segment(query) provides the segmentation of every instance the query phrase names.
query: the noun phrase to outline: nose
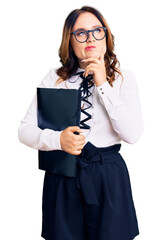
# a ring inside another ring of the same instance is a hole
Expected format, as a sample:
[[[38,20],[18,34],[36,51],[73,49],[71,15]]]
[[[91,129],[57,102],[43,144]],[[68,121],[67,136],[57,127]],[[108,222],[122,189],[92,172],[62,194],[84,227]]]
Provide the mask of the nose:
[[[95,39],[92,34],[92,32],[89,32],[89,36],[87,40],[87,42],[95,41]]]

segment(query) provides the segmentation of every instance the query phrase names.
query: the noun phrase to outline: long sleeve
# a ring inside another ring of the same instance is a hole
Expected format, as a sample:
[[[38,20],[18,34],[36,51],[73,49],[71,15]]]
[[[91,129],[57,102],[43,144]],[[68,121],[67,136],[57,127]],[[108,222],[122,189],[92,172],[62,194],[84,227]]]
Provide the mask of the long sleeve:
[[[36,93],[27,111],[25,116],[21,122],[18,128],[18,137],[20,141],[21,142],[26,145],[32,148],[39,150],[49,151],[52,150],[63,150],[61,149],[60,140],[60,135],[62,131],[56,131],[49,129],[45,129],[43,130],[38,127],[37,114],[37,96]],[[50,86],[53,82],[51,71],[51,70],[49,72],[44,78],[39,86],[39,87],[43,87],[45,88]]]
[[[139,93],[138,88],[134,75],[131,71],[125,71],[123,74],[124,79],[121,87],[119,90],[119,80],[114,87],[111,87],[108,81],[97,87],[96,86],[100,101],[104,106],[107,112],[113,127],[113,128],[123,141],[130,143],[135,143],[140,138],[142,131],[143,133],[144,125],[141,110]]]

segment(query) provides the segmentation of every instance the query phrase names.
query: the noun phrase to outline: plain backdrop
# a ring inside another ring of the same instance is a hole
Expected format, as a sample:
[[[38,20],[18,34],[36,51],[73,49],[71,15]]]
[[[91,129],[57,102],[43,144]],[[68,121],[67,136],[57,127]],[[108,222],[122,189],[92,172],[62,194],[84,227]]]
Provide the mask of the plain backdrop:
[[[50,69],[60,66],[58,51],[60,45],[64,20],[73,9],[88,5],[97,8],[105,17],[112,32],[115,37],[115,52],[123,68],[133,71],[138,84],[145,127],[144,131],[139,141],[134,144],[122,143],[121,153],[125,159],[130,175],[134,200],[139,224],[140,234],[136,239],[143,240],[162,239],[161,225],[162,221],[162,196],[161,192],[162,178],[162,159],[161,152],[162,116],[161,112],[162,96],[161,57],[162,49],[161,45],[162,41],[161,24],[162,20],[160,1],[139,0],[93,1],[84,1],[20,0],[7,0],[0,3],[0,29],[1,34],[0,41],[0,81],[1,86],[0,97],[0,142],[0,212],[0,239],[7,240],[11,239],[22,240],[41,240],[41,216],[42,193],[44,172],[38,169],[37,151],[20,143],[18,139],[17,129],[20,121],[24,116],[33,98],[37,87]]]

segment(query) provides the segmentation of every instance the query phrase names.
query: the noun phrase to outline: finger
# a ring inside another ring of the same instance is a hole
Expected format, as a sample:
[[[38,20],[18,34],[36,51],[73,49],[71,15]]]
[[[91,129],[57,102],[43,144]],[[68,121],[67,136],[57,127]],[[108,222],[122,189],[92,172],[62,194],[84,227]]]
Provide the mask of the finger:
[[[79,142],[77,146],[76,145],[76,149],[83,149],[84,148],[84,144],[86,143],[83,142]]]
[[[87,77],[89,73],[90,75],[92,73],[93,74],[96,68],[96,64],[92,64],[86,67],[88,68],[85,69],[84,76]]]
[[[85,71],[87,72],[84,73],[84,77],[86,77],[90,74],[94,75],[92,74],[94,74],[94,70],[93,69],[89,69]]]
[[[77,151],[77,150],[72,153],[74,155],[79,155],[81,152],[81,150]]]
[[[97,66],[97,64],[95,63],[90,63],[85,69],[85,71],[89,69]]]
[[[78,135],[78,141],[85,141],[85,136],[83,135]]]
[[[101,53],[100,58],[99,58],[102,63],[104,63],[104,59],[105,51],[105,47],[103,47],[101,51]]]
[[[77,141],[84,141],[85,140],[85,136],[83,135],[78,135],[76,136],[77,138],[76,137]]]
[[[77,135],[77,138],[76,139],[78,143],[83,143],[85,140],[85,136],[83,135]]]
[[[94,62],[99,63],[99,59],[95,58],[89,58],[81,60],[81,62]]]
[[[68,129],[72,132],[77,132],[82,133],[84,131],[78,126],[69,126]]]
[[[84,148],[83,144],[81,144],[77,146],[77,150],[80,150]]]
[[[79,147],[80,146],[85,144],[85,140],[81,140],[79,141],[78,142]]]

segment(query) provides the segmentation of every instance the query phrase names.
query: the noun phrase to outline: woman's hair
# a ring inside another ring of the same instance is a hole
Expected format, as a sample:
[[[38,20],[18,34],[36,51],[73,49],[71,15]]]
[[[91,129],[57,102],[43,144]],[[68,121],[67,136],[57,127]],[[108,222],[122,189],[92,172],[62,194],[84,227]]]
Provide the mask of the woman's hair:
[[[58,78],[56,83],[58,84],[63,81],[69,78],[72,74],[76,73],[77,70],[79,66],[79,63],[74,51],[71,50],[70,34],[75,23],[80,14],[87,12],[89,12],[95,15],[101,23],[103,26],[107,28],[106,33],[106,40],[107,50],[104,57],[105,61],[105,65],[107,77],[110,84],[112,86],[113,81],[115,81],[115,72],[120,74],[123,78],[122,74],[118,68],[116,66],[120,67],[120,63],[117,58],[114,52],[114,38],[106,21],[102,15],[99,11],[92,7],[86,6],[84,6],[80,9],[76,9],[71,12],[67,17],[64,24],[62,36],[62,41],[59,49],[59,53],[60,61],[62,64],[62,66],[56,70],[57,75],[61,76]]]

